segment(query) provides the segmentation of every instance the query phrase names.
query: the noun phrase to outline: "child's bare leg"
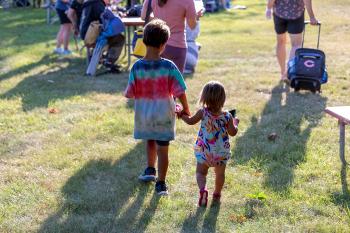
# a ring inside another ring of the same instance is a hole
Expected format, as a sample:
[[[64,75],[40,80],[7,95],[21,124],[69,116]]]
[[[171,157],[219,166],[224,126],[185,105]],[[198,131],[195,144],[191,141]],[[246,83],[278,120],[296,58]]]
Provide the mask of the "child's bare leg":
[[[207,165],[203,164],[197,163],[196,172],[196,177],[198,186],[200,190],[204,190],[206,186],[206,175],[207,177],[209,167]]]
[[[169,146],[159,146],[158,144],[157,148],[158,160],[158,181],[165,181],[168,168],[169,161],[168,160],[168,152]]]
[[[215,182],[215,187],[214,194],[220,195],[225,181],[225,171],[226,165],[220,165],[222,166],[218,166],[214,167],[215,175],[216,175]]]
[[[155,165],[157,156],[156,141],[154,140],[147,140],[146,148],[147,154],[147,161],[148,167],[152,167],[155,168]]]

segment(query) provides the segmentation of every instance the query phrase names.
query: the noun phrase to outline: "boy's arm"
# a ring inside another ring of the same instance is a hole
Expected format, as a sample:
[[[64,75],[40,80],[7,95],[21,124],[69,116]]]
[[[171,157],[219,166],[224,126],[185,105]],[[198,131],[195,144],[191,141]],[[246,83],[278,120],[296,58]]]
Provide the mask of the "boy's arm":
[[[185,114],[187,115],[191,115],[190,113],[188,104],[186,94],[184,93],[179,96],[178,97],[178,98],[180,101],[182,105],[183,110],[181,111],[181,115]]]
[[[201,108],[200,110],[197,111],[192,117],[188,115],[185,114],[181,115],[182,120],[186,122],[187,124],[192,125],[196,124],[197,123],[201,120],[203,116],[203,112]]]
[[[228,123],[228,134],[231,136],[235,136],[237,134],[238,130],[239,119],[235,118],[234,118],[231,116]]]

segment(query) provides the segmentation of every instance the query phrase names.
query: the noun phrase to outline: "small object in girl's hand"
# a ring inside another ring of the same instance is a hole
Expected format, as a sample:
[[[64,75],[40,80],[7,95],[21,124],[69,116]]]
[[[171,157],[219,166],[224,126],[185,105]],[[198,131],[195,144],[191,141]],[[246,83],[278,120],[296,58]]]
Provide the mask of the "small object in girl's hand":
[[[236,109],[232,109],[234,110],[230,110],[229,112],[232,116],[234,119],[236,116]]]
[[[175,107],[175,111],[176,113],[180,113],[182,110],[182,106],[178,104],[176,104]]]

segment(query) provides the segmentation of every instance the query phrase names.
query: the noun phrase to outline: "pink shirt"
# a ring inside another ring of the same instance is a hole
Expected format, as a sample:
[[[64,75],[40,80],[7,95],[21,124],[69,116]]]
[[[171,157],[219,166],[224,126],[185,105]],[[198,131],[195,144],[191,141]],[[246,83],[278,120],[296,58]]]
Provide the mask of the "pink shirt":
[[[165,6],[159,7],[158,0],[152,0],[151,4],[153,13],[155,18],[163,19],[166,22],[170,29],[171,34],[167,44],[171,46],[183,48],[187,48],[185,33],[185,28],[186,20],[195,19],[196,17],[196,12],[194,2],[194,0],[168,0]],[[143,6],[143,12],[146,12],[149,0],[145,0]]]

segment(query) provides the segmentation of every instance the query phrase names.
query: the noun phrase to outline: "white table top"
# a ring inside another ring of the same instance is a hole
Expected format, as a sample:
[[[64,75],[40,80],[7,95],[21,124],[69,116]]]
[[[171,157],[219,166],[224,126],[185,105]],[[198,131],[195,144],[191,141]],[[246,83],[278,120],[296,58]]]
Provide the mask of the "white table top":
[[[325,112],[336,118],[340,121],[346,124],[350,124],[350,106],[339,106],[337,107],[327,107],[325,110]]]

